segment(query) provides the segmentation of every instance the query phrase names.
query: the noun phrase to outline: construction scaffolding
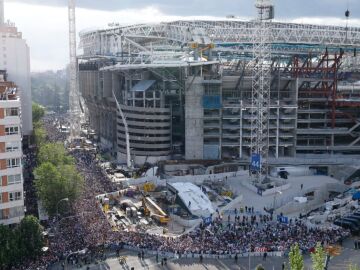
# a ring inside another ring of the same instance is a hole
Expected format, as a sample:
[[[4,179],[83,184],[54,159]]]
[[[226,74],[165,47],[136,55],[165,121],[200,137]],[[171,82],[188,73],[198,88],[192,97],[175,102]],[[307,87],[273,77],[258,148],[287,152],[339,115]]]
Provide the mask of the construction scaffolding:
[[[267,163],[269,147],[269,124],[270,102],[271,65],[271,47],[270,24],[266,23],[273,18],[274,11],[270,1],[266,0],[257,0],[256,5],[258,12],[258,17],[255,24],[256,28],[254,35],[253,48],[253,60],[252,89],[251,134],[251,164],[250,168],[254,176],[256,182],[261,182],[262,175],[267,175],[268,171]]]
[[[353,64],[355,50],[359,50],[360,28],[331,26],[279,23],[264,19],[271,17],[273,9],[269,1],[259,1],[259,20],[247,22],[235,20],[213,21],[177,21],[165,23],[124,26],[114,26],[104,29],[80,33],[80,46],[83,50],[79,66],[80,90],[89,109],[90,124],[99,136],[100,144],[117,155],[119,162],[129,163],[129,159],[137,164],[168,159],[207,159],[240,160],[247,165],[254,154],[260,156],[258,169],[253,173],[258,182],[266,172],[267,159],[290,158],[303,154],[331,153],[348,154],[360,153],[357,101],[359,97],[356,82],[360,80],[356,67],[342,65],[346,61]]]

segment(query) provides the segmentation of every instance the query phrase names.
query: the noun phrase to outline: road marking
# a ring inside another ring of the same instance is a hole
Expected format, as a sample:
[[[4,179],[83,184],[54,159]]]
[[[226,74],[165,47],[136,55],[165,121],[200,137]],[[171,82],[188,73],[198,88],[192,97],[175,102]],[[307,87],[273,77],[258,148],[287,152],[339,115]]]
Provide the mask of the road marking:
[[[223,269],[230,270],[230,268],[221,261],[218,259],[215,260],[225,268]]]

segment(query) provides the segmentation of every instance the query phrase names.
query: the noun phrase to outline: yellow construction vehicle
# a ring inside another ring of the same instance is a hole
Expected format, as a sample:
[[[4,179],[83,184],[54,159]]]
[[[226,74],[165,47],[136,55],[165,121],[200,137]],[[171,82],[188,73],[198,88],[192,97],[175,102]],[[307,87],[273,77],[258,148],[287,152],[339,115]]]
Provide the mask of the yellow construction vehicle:
[[[170,220],[169,216],[149,197],[147,197],[145,196],[142,201],[143,206],[144,210],[144,214],[153,218],[159,222],[161,224],[166,225]]]
[[[150,182],[146,182],[143,186],[144,193],[145,192],[151,192],[155,191],[156,186],[155,185],[155,184]]]

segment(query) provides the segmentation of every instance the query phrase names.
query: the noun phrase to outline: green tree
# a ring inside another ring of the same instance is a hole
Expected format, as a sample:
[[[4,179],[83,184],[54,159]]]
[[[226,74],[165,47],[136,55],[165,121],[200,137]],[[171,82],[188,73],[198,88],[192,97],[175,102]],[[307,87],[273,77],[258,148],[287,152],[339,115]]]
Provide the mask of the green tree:
[[[311,257],[313,265],[313,269],[316,270],[322,270],[326,267],[325,266],[326,253],[324,249],[321,245],[321,243],[317,243],[314,253],[311,254]]]
[[[49,162],[56,166],[62,165],[63,164],[68,165],[75,164],[75,160],[70,156],[66,153],[66,151],[64,147],[61,143],[47,143],[42,145],[41,145],[39,150],[38,153],[38,160],[40,164],[45,162]]]
[[[36,123],[40,121],[41,119],[45,114],[45,109],[43,107],[36,103],[33,103],[32,106],[32,114],[33,122]]]
[[[64,198],[68,198],[70,204],[74,202],[82,190],[83,184],[83,178],[78,173],[73,165],[61,165],[57,167],[53,164],[49,162],[45,162],[38,166],[35,170],[35,184],[37,193],[43,204],[47,212],[51,216],[55,216],[58,207],[60,214],[65,209],[63,204],[58,205],[59,201]]]
[[[49,215],[56,215],[56,205],[59,200],[67,196],[63,196],[64,192],[61,181],[61,176],[58,170],[53,164],[49,162],[45,162],[36,168],[34,172],[35,178],[35,185],[37,193]]]
[[[42,233],[43,229],[39,222],[37,218],[33,216],[27,216],[22,219],[19,226],[15,230],[18,240],[18,246],[20,253],[23,257],[23,259],[34,259],[41,254],[42,249],[44,245],[44,241]]]
[[[5,269],[11,262],[13,258],[11,256],[11,251],[14,247],[12,239],[13,235],[13,234],[10,228],[6,226],[2,225],[0,225],[0,269]]]
[[[45,143],[46,139],[46,132],[45,130],[40,123],[36,123],[35,125],[34,123],[34,141],[35,143],[38,147]]]
[[[304,268],[304,262],[303,257],[300,250],[299,246],[297,243],[291,247],[289,255],[289,258],[290,270],[303,270]]]
[[[18,226],[12,229],[6,226],[0,225],[0,269],[11,269],[12,266],[20,265],[24,260],[29,259],[35,259],[39,255],[40,255],[43,244],[42,228],[39,223],[38,219],[33,216],[26,216],[21,222]]]
[[[256,266],[256,270],[265,270],[265,269],[261,264]]]

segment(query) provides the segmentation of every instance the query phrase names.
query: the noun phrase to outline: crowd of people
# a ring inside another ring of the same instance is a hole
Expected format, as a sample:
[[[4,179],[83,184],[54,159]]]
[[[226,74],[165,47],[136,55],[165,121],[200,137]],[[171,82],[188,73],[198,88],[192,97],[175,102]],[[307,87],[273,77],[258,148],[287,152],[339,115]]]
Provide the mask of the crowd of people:
[[[300,247],[304,252],[308,252],[319,242],[323,244],[333,244],[341,242],[350,233],[340,228],[331,228],[324,230],[309,228],[299,219],[288,224],[284,224],[277,221],[272,221],[270,217],[262,217],[260,222],[260,216],[253,216],[249,218],[243,216],[235,219],[234,221],[226,222],[219,216],[209,226],[201,226],[189,233],[176,238],[144,234],[139,234],[135,232],[125,233],[119,233],[116,238],[126,244],[138,248],[163,252],[170,252],[178,254],[187,254],[191,253],[200,254],[214,254],[218,255],[231,254],[241,254],[249,252],[254,252],[259,250],[268,252],[277,251],[287,251],[294,243],[298,243]]]
[[[169,237],[162,235],[153,235],[136,232],[114,232],[111,227],[95,197],[100,194],[112,192],[117,190],[116,185],[112,183],[100,166],[95,152],[83,149],[73,149],[70,153],[75,158],[79,172],[83,175],[85,180],[84,191],[73,206],[73,214],[65,219],[51,221],[50,226],[56,230],[48,245],[49,251],[39,258],[38,264],[32,263],[31,269],[43,269],[48,264],[62,260],[74,252],[85,248],[89,250],[95,250],[100,246],[115,244],[119,246],[126,245],[146,250],[184,254],[194,253],[215,254],[238,254],[255,251],[260,248],[267,251],[286,251],[295,243],[299,243],[301,250],[307,251],[315,246],[318,241],[324,244],[333,244],[348,236],[350,233],[340,228],[329,228],[325,230],[307,227],[300,219],[293,220],[287,225],[274,220],[271,215],[260,215],[254,212],[254,207],[246,207],[245,212],[241,209],[235,210],[235,217],[224,217],[218,212],[214,213],[211,224],[200,226],[192,232],[176,237]],[[50,141],[64,141],[65,137],[54,124],[56,120],[52,118],[45,118],[43,123]]]
[[[33,172],[36,166],[36,160],[35,149],[33,148],[29,148],[23,151],[23,182],[25,194],[25,203],[27,214],[30,214],[35,216],[38,214],[37,207],[37,201],[36,190],[34,184],[34,177]]]

